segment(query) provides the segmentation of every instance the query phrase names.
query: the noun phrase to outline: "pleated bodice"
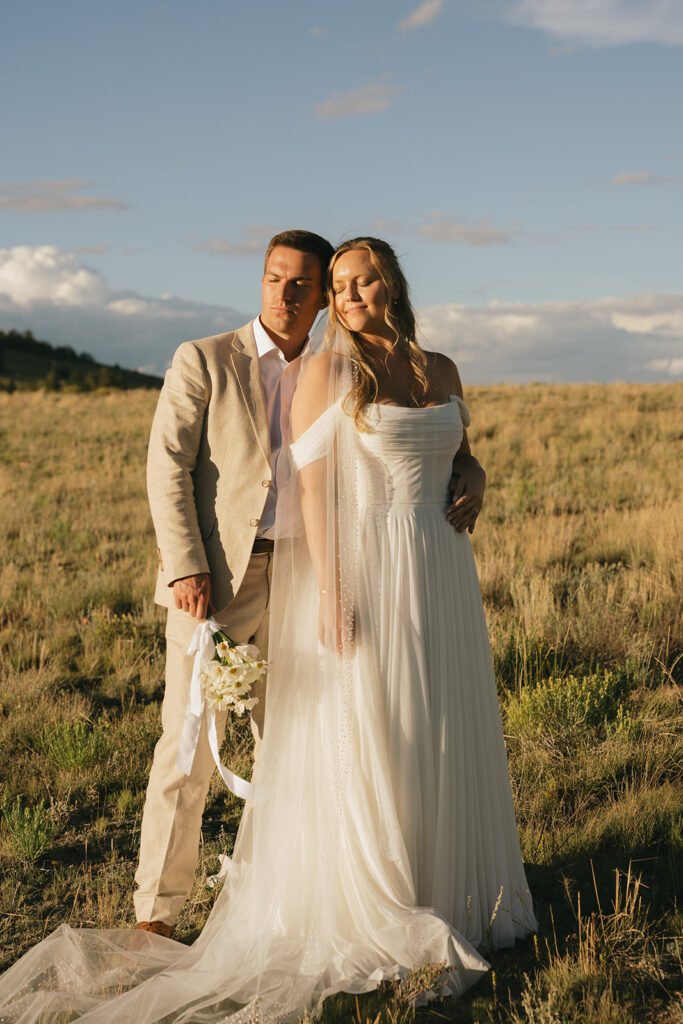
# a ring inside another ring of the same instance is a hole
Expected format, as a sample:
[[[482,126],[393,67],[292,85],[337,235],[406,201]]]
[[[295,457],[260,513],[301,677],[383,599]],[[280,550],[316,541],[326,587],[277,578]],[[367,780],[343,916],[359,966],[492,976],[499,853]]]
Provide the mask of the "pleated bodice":
[[[359,453],[359,502],[361,506],[381,506],[400,514],[412,506],[429,505],[446,508],[452,459],[460,446],[463,434],[463,419],[468,419],[464,404],[457,399],[445,404],[423,408],[407,408],[398,406],[374,404],[365,409],[371,431],[358,433]]]

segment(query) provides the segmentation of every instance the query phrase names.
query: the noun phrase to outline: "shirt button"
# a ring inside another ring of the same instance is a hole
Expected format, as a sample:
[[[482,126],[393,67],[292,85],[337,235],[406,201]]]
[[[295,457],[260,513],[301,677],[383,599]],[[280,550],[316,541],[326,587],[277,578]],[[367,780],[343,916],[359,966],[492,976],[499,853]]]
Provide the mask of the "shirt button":
[[[259,519],[253,518],[251,519],[250,520],[250,525],[253,527],[257,527],[259,524]]]
[[[262,482],[262,486],[265,488],[269,488],[271,485],[271,480],[265,478]]]

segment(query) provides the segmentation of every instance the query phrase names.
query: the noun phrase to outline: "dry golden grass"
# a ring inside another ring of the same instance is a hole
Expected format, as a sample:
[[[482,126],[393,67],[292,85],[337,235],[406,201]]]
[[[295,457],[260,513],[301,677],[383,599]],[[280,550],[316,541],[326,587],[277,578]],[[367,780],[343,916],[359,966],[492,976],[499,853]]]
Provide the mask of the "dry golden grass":
[[[461,1001],[437,1003],[416,1017],[485,1024],[620,1024],[683,1021],[680,982],[681,918],[676,905],[682,842],[680,671],[683,648],[681,551],[683,386],[624,384],[471,388],[472,446],[490,474],[486,505],[473,540],[490,626],[522,846],[541,927],[539,937],[493,957],[491,974]],[[5,966],[62,921],[108,928],[132,924],[132,891],[142,801],[159,718],[163,681],[163,614],[151,601],[156,555],[144,490],[144,451],[157,393],[140,391],[91,394],[28,392],[0,396],[0,491],[2,495],[2,548],[0,552],[0,720],[2,812],[0,831],[0,960]],[[239,820],[240,805],[215,781],[210,792],[196,884],[178,925],[181,939],[197,935],[215,897],[203,884],[223,849],[230,851]],[[337,997],[325,1005],[324,1021],[405,1022],[413,1017],[410,996],[439,972],[427,968],[407,984],[362,998]],[[238,726],[227,738],[225,754],[235,767],[249,765],[250,734]]]

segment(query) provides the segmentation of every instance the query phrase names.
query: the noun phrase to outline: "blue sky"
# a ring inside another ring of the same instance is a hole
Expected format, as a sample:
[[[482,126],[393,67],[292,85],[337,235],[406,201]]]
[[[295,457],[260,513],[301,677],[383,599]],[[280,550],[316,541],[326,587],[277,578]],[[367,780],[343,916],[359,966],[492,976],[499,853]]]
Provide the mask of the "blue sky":
[[[509,379],[676,379],[683,376],[683,137],[679,129],[683,76],[683,4],[678,0],[637,3],[615,0],[346,0],[343,4],[306,0],[178,0],[99,2],[1,2],[3,37],[1,137],[3,152],[0,192],[0,327],[31,326],[37,335],[88,349],[99,357],[162,369],[179,340],[236,326],[258,310],[262,252],[270,233],[291,226],[311,227],[335,241],[370,232],[388,238],[401,254],[429,344],[448,350],[475,383]]]

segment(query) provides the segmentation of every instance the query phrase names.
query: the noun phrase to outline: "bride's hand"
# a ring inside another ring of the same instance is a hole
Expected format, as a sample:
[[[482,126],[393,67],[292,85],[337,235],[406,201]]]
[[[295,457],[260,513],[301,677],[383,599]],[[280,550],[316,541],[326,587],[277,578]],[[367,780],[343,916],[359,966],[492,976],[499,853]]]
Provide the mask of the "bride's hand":
[[[319,601],[318,632],[319,641],[326,650],[333,651],[341,657],[344,633],[346,632],[348,640],[353,640],[355,629],[355,624],[352,615],[351,622],[346,624],[345,631],[344,615],[342,607],[341,596],[333,591],[321,590]]]

